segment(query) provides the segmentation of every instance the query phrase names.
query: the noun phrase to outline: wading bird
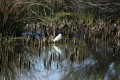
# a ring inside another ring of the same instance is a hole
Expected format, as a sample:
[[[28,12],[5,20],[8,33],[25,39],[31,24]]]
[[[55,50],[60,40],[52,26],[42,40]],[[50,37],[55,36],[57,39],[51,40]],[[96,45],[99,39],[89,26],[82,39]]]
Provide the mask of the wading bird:
[[[62,34],[61,33],[57,35],[53,40],[53,42],[57,42],[62,39]]]

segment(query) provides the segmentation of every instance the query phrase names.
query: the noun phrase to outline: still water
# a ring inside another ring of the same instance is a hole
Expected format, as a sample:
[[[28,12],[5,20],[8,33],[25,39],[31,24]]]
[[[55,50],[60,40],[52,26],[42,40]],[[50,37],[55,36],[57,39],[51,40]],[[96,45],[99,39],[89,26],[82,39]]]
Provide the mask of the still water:
[[[50,44],[40,47],[42,46],[37,45],[37,46],[25,44],[26,45],[17,44],[20,42],[15,43],[0,45],[0,80],[120,80],[120,64],[119,60],[120,60],[119,48],[115,46],[112,45],[114,44],[105,43],[101,41],[99,41],[100,45],[97,45],[93,43],[88,43],[91,45],[86,45],[84,41],[84,39],[76,39],[76,42],[74,42],[74,39],[69,39],[65,42],[62,42],[54,44]]]

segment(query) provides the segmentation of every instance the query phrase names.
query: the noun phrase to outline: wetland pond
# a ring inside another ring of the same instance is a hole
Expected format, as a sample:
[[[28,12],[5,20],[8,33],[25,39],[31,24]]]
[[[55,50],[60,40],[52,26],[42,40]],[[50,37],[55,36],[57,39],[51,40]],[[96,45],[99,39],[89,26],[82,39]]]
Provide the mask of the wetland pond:
[[[0,80],[120,80],[120,64],[119,59],[120,61],[119,47],[115,48],[114,43],[109,45],[109,41],[108,43],[105,43],[99,40],[100,46],[97,46],[91,43],[91,45],[86,45],[84,41],[84,39],[76,38],[76,43],[74,43],[74,39],[67,39],[67,41],[65,42],[53,44],[49,44],[45,46],[39,47],[41,46],[25,45],[17,44],[20,42],[14,43],[12,43],[8,45],[7,44],[5,45],[1,44],[0,47]]]

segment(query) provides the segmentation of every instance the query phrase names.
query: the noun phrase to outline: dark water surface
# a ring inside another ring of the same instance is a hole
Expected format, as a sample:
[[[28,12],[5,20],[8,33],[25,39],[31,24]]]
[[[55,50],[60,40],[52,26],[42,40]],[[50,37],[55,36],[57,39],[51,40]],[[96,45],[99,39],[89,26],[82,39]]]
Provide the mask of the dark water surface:
[[[74,39],[68,39],[67,42],[65,42],[54,44],[49,44],[45,46],[41,47],[40,46],[26,45],[23,46],[18,44],[2,45],[1,43],[0,48],[0,80],[120,80],[120,57],[119,48],[115,46],[111,45],[108,45],[108,43],[105,44],[104,42],[100,41],[100,45],[96,45],[92,43],[88,43],[91,45],[86,45],[83,39],[76,39],[76,41],[74,44]]]

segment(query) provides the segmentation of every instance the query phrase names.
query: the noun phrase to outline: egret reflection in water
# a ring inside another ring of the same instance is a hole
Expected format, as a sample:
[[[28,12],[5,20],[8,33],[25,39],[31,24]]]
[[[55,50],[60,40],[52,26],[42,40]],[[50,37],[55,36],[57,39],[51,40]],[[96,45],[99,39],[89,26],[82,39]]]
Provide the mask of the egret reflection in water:
[[[62,53],[61,49],[57,46],[53,45],[53,47],[60,55]]]

